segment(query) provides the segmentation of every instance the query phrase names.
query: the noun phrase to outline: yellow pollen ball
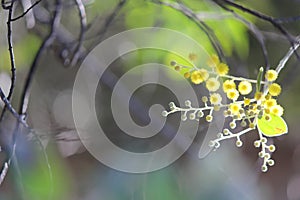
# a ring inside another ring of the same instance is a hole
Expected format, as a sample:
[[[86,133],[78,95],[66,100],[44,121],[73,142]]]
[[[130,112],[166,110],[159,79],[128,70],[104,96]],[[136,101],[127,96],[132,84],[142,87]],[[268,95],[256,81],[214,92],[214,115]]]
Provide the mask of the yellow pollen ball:
[[[250,100],[249,98],[244,98],[244,104],[245,106],[249,105],[251,101]]]
[[[215,78],[209,78],[206,82],[206,87],[208,90],[213,92],[219,89],[220,85],[220,82]]]
[[[279,105],[276,105],[271,108],[271,113],[278,116],[282,116],[283,114],[284,109]]]
[[[208,66],[212,68],[216,67],[219,63],[220,62],[218,56],[214,54],[208,59],[207,64]]]
[[[270,108],[276,105],[277,103],[275,99],[268,99],[270,100],[266,100],[264,103],[264,105],[268,108]]]
[[[221,63],[216,66],[216,71],[218,75],[223,76],[227,74],[229,70],[228,64],[227,66],[225,63]]]
[[[234,81],[232,80],[226,80],[223,84],[223,90],[226,94],[229,90],[233,89],[236,89],[236,85]]]
[[[230,89],[232,90],[228,90],[227,95],[228,98],[234,101],[236,101],[238,99],[239,95],[238,91],[235,89]]]
[[[278,75],[278,73],[274,70],[268,70],[265,75],[265,78],[269,81],[275,81],[277,79]]]
[[[241,105],[236,103],[232,103],[232,105],[231,103],[229,108],[231,112],[235,115],[238,115],[241,108]]]
[[[202,69],[194,71],[193,71],[190,78],[191,78],[191,81],[195,84],[199,84],[203,82],[208,79],[209,75],[207,71],[208,70]]]
[[[262,92],[256,92],[254,98],[257,100],[261,100],[263,96]]]
[[[222,99],[221,95],[217,93],[214,93],[210,95],[210,100],[211,104],[216,105],[222,104],[221,103]]]
[[[252,86],[250,82],[246,81],[241,81],[238,86],[238,88],[239,92],[243,95],[245,95],[249,94],[252,90]]]
[[[279,84],[275,83],[274,83],[270,85],[269,88],[269,93],[273,96],[278,96],[281,92],[281,86]]]

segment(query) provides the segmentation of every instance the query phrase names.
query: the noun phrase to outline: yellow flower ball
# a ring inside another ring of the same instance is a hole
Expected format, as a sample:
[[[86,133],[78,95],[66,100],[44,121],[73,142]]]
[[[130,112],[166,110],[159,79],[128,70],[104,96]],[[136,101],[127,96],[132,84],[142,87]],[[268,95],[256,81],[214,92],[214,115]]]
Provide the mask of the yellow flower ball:
[[[230,103],[229,110],[230,110],[232,114],[237,115],[238,115],[241,108],[241,105],[236,103],[232,103],[231,105]]]
[[[279,105],[276,105],[272,107],[270,111],[271,111],[271,113],[278,116],[282,116],[283,114],[284,109]]]
[[[251,102],[252,101],[248,98],[244,98],[244,105],[246,106],[250,104]]]
[[[272,83],[269,87],[269,93],[273,96],[278,96],[281,92],[281,86],[280,85],[276,83]]]
[[[226,94],[229,90],[233,89],[236,89],[236,85],[234,81],[232,80],[226,80],[223,84],[223,90]]]
[[[276,105],[277,103],[275,99],[268,99],[270,100],[266,100],[264,103],[264,105],[268,108],[270,108]]]
[[[216,71],[218,75],[223,76],[227,74],[229,70],[229,68],[227,64],[223,63],[219,63],[216,67]]]
[[[190,77],[192,82],[195,84],[199,84],[203,82],[208,79],[209,75],[207,71],[208,70],[202,69],[200,69],[192,72]]]
[[[278,75],[278,73],[274,70],[268,70],[265,75],[265,78],[269,81],[275,81],[277,79]]]
[[[241,81],[238,86],[238,88],[239,92],[243,95],[245,95],[249,94],[252,90],[252,86],[250,82],[246,81]]]
[[[216,67],[219,63],[220,62],[218,56],[214,54],[208,59],[207,64],[208,66],[212,68]]]
[[[216,105],[217,105],[221,104],[222,98],[220,94],[218,93],[214,93],[210,95],[210,100],[211,104]]]
[[[239,96],[239,92],[235,89],[230,89],[232,90],[228,90],[227,95],[228,99],[230,99],[234,101],[236,101],[237,100]]]
[[[254,96],[255,100],[258,100],[256,101],[264,99],[264,96],[262,92],[256,92]]]
[[[218,90],[220,86],[220,82],[215,78],[209,78],[206,82],[206,87],[209,91],[213,92]]]

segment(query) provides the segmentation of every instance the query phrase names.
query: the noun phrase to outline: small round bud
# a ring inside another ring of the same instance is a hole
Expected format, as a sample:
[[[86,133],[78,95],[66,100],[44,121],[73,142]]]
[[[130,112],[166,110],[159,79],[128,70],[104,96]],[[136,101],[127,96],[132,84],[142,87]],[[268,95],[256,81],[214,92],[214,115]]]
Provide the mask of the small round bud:
[[[236,120],[240,117],[238,115],[234,115],[233,118],[235,120]]]
[[[223,114],[226,118],[228,115],[228,113],[226,109],[223,113]]]
[[[209,147],[214,147],[215,146],[215,142],[214,141],[210,141],[209,143]]]
[[[258,105],[257,108],[259,110],[263,109],[262,108],[261,105]]]
[[[191,73],[187,72],[185,73],[184,74],[185,79],[186,78],[190,78],[190,74]]]
[[[240,114],[244,114],[244,109],[240,109],[239,112]]]
[[[265,118],[266,121],[270,121],[271,119],[272,118],[268,115],[266,115]]]
[[[267,166],[263,165],[261,168],[262,173],[263,172],[267,172],[268,168]]]
[[[237,147],[241,147],[243,144],[244,143],[240,140],[238,140],[237,139],[236,144]]]
[[[189,115],[189,119],[192,120],[194,120],[196,117],[195,113],[190,113]]]
[[[270,114],[270,109],[267,108],[263,111],[267,114]]]
[[[271,159],[269,160],[268,161],[268,165],[270,166],[274,166],[275,162],[275,161]]]
[[[266,153],[264,156],[264,158],[268,160],[269,158],[270,160],[270,156],[271,157],[269,153]]]
[[[258,153],[258,156],[261,158],[263,158],[265,154],[264,155],[264,151],[263,153],[262,151]]]
[[[275,145],[270,145],[268,148],[270,152],[274,152],[276,149]]]
[[[260,141],[258,140],[254,142],[254,146],[257,148],[261,147],[260,146]]]
[[[233,113],[229,110],[228,109],[227,113],[229,116]]]
[[[250,123],[249,126],[249,128],[254,129],[255,127],[254,123]]]
[[[220,138],[224,135],[222,133],[218,133],[217,136],[217,138]]]
[[[177,71],[180,71],[181,69],[181,67],[180,66],[176,66],[173,68]]]
[[[204,113],[201,111],[200,110],[197,114],[197,116],[201,118],[202,117],[204,116]]]
[[[231,129],[237,128],[236,127],[236,123],[234,122],[230,122],[230,124],[229,125]]]
[[[171,66],[175,66],[177,64],[176,61],[172,60],[170,63]]]
[[[162,111],[162,115],[163,117],[167,117],[168,116],[168,112],[166,111]]]
[[[202,100],[205,104],[208,100],[208,97],[207,96],[203,96],[202,99]]]
[[[190,100],[186,100],[185,102],[185,106],[189,106],[187,107],[191,106],[191,101]]]
[[[213,116],[209,115],[208,116],[207,114],[206,119],[207,122],[211,122],[213,118]]]
[[[242,126],[240,127],[246,127],[247,126],[247,122],[245,121],[241,121],[240,125]]]
[[[223,131],[224,135],[229,135],[230,133],[231,132],[227,129],[224,129]]]
[[[181,119],[182,121],[186,121],[187,120],[187,116],[185,115],[181,115]]]
[[[261,140],[262,143],[266,143],[267,141],[268,140],[264,137],[262,137]]]
[[[174,102],[170,102],[169,105],[170,109],[172,110],[176,109],[174,108],[176,107]]]

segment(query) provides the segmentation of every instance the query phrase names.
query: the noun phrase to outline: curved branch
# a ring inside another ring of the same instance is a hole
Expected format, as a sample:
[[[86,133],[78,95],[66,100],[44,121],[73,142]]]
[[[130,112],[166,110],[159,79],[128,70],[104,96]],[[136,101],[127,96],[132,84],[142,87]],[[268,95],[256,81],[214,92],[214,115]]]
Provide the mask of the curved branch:
[[[26,78],[25,85],[22,91],[20,104],[19,113],[20,114],[25,114],[27,109],[29,94],[30,96],[30,88],[32,80],[38,65],[38,62],[43,52],[52,44],[56,37],[56,33],[58,28],[59,27],[61,18],[63,5],[62,4],[62,0],[56,0],[56,7],[53,19],[52,19],[50,32],[49,34],[42,43],[35,57],[31,66],[28,74]]]

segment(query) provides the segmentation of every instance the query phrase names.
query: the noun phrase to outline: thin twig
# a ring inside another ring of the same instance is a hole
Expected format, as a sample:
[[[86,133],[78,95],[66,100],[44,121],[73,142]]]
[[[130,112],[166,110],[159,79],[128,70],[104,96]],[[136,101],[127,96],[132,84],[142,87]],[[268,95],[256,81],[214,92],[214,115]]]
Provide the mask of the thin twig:
[[[20,15],[16,17],[11,19],[11,21],[16,21],[21,18],[23,17],[36,6],[43,0],[39,0],[37,1],[33,4],[24,12]]]
[[[187,17],[193,21],[206,35],[210,41],[216,51],[218,55],[221,60],[224,60],[224,54],[221,47],[220,43],[214,33],[208,25],[200,19],[196,13],[195,13],[190,9],[185,6],[181,3],[176,3],[178,4],[172,3],[170,3],[158,0],[151,0],[151,2],[152,2],[159,5],[164,5],[168,7],[172,8],[180,12]]]
[[[18,122],[22,124],[26,127],[28,128],[29,127],[24,120],[22,116],[18,114],[16,110],[14,109],[9,101],[5,95],[2,89],[1,88],[0,86],[0,97],[3,102],[4,102],[5,106],[12,114],[17,120]]]
[[[236,18],[245,24],[248,28],[255,36],[260,44],[264,56],[265,64],[265,71],[267,71],[270,67],[268,56],[268,54],[265,43],[263,34],[261,32],[255,25],[244,18],[235,12],[231,9],[222,4],[217,1],[215,3],[222,8],[227,11],[232,13]]]
[[[229,0],[212,0],[216,3],[222,3],[219,1],[221,1],[242,11],[250,14],[260,19],[267,21],[273,25],[276,28],[285,36],[290,43],[292,47],[297,43],[296,39],[279,23],[277,22],[275,18],[272,17],[259,12],[248,8],[236,3]],[[298,58],[299,58],[299,55],[296,53],[298,52],[294,52]]]
[[[14,0],[12,0],[10,6],[8,6],[8,10],[7,29],[7,38],[9,51],[11,70],[11,83],[8,96],[7,95],[7,100],[10,101],[13,94],[14,89],[15,85],[16,77],[16,72],[15,61],[13,45],[12,36],[12,24],[13,12]],[[4,116],[6,110],[6,106],[5,106],[2,111],[0,117],[0,122],[1,122]]]
[[[80,32],[79,39],[78,43],[74,52],[74,55],[71,62],[71,66],[74,66],[77,62],[80,56],[80,50],[83,44],[84,38],[85,33],[87,25],[87,21],[85,8],[81,0],[74,0],[77,8],[78,10],[80,21]]]
[[[38,65],[38,62],[43,52],[52,44],[56,37],[56,33],[58,26],[59,28],[62,12],[62,8],[63,8],[62,4],[62,0],[57,0],[56,3],[56,7],[55,11],[54,16],[51,23],[51,29],[49,34],[42,43],[35,57],[31,66],[28,74],[26,78],[25,85],[22,91],[20,104],[19,113],[21,114],[25,114],[27,109],[28,101],[30,93],[30,88],[32,80]]]

